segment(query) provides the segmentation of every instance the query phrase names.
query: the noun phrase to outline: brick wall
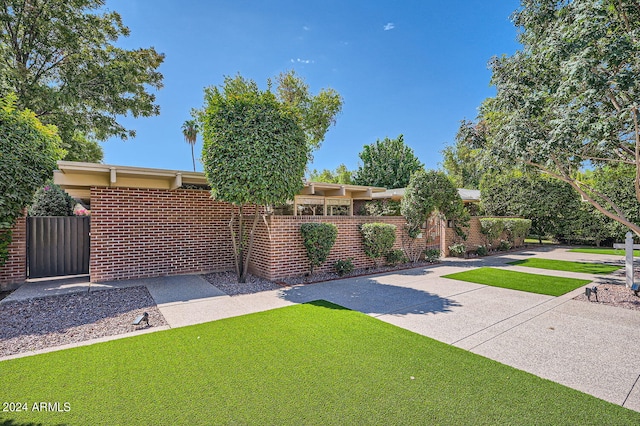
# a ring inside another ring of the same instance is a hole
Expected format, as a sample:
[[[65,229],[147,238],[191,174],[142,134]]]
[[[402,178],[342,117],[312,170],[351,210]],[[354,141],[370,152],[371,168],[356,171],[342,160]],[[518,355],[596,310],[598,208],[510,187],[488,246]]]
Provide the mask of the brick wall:
[[[8,258],[4,266],[0,267],[0,289],[5,290],[10,290],[15,288],[25,282],[27,274],[26,257],[27,242],[26,229],[26,217],[19,217],[12,229],[12,241],[8,248]]]
[[[91,191],[92,205],[90,275],[93,282],[228,270],[234,270],[232,247],[228,225],[231,212],[230,204],[212,201],[209,192],[196,190],[165,190],[93,187]],[[268,216],[259,218],[249,270],[254,274],[270,279],[304,275],[309,271],[309,263],[300,233],[300,224],[307,222],[325,222],[335,224],[338,228],[337,240],[325,264],[315,271],[332,271],[335,260],[353,258],[355,268],[371,267],[375,263],[364,254],[359,225],[364,223],[379,222],[395,224],[397,237],[394,248],[402,249],[403,226],[405,222],[403,217],[337,216]],[[421,250],[427,246],[427,238],[420,238],[416,246]],[[248,228],[253,218],[252,211],[248,209],[246,219]],[[430,242],[428,246],[439,245],[439,238]]]
[[[441,249],[443,253],[443,256],[449,256],[449,247],[458,241],[464,243],[467,249],[467,252],[474,251],[479,245],[486,245],[485,237],[481,231],[480,219],[488,216],[473,216],[470,220],[470,226],[468,230],[468,236],[466,241],[461,241],[456,235],[454,229],[446,226],[446,222],[443,221],[444,225],[443,240],[443,246]],[[492,244],[494,248],[498,245],[501,239],[507,240],[506,234],[504,232],[500,237],[495,240]],[[520,239],[515,242],[515,246],[519,246],[523,245],[524,239]],[[517,218],[514,215],[513,218]]]
[[[395,216],[376,217],[364,216],[269,216],[266,223],[261,221],[258,228],[250,270],[256,274],[272,280],[288,277],[304,275],[310,271],[309,262],[300,232],[301,223],[314,222],[332,223],[338,227],[338,233],[336,241],[325,263],[319,267],[315,268],[313,272],[333,271],[335,261],[342,259],[353,258],[354,268],[362,268],[374,266],[374,262],[365,255],[361,235],[358,228],[363,223],[381,222],[396,225],[396,240],[394,248],[401,249],[402,245],[403,226],[405,222],[403,217]],[[427,240],[423,238],[417,244],[424,248]]]
[[[92,187],[91,192],[91,251],[90,268],[91,280],[95,282],[114,280],[227,270],[233,269],[233,256],[228,225],[231,208],[230,204],[212,201],[209,192],[200,190],[177,190],[173,191],[146,189]]]

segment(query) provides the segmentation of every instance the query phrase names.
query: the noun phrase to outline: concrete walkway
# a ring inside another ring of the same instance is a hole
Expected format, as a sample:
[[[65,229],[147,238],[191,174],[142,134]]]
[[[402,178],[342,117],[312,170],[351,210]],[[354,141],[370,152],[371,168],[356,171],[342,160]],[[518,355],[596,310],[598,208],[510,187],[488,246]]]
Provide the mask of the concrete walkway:
[[[443,275],[481,266],[492,266],[538,274],[583,278],[599,282],[613,282],[622,278],[545,270],[508,265],[510,261],[534,257],[582,261],[605,261],[622,264],[622,257],[571,253],[561,248],[544,248],[479,259],[463,260],[446,259],[440,265],[372,276],[352,278],[233,297],[226,295],[198,276],[175,276],[104,284],[78,283],[61,288],[56,291],[85,291],[112,286],[146,285],[170,327],[179,327],[321,299],[373,316],[381,320],[495,360],[640,412],[640,312],[572,300],[576,296],[584,292],[584,287],[559,297],[546,296],[447,279]],[[34,293],[51,294],[55,289],[46,289],[46,284],[28,283],[5,300],[15,300]]]

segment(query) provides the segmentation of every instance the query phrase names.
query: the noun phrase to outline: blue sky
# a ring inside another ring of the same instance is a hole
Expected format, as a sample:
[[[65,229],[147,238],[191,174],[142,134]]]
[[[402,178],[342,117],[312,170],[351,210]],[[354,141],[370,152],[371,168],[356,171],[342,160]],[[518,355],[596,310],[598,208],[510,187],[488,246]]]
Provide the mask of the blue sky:
[[[119,12],[131,32],[130,37],[120,40],[119,45],[128,48],[153,47],[167,56],[160,69],[164,76],[164,88],[155,93],[162,113],[154,118],[121,118],[124,125],[137,131],[137,136],[127,141],[112,139],[103,144],[107,164],[186,170],[192,170],[190,148],[181,134],[182,123],[190,117],[190,110],[203,105],[203,88],[221,84],[225,75],[241,74],[265,88],[267,80],[290,68],[304,78],[313,94],[328,86],[336,90],[344,97],[343,110],[328,133],[310,168],[333,169],[343,162],[350,169],[357,169],[361,147],[388,136],[394,138],[401,134],[427,168],[438,168],[442,158],[440,152],[445,146],[453,143],[460,119],[473,119],[482,100],[494,94],[487,63],[493,55],[511,54],[517,50],[516,29],[508,18],[519,6],[519,1],[453,0],[446,1],[424,0],[369,1],[243,0],[184,1],[166,0],[108,0],[105,8]],[[200,157],[203,142],[198,138],[196,157]]]

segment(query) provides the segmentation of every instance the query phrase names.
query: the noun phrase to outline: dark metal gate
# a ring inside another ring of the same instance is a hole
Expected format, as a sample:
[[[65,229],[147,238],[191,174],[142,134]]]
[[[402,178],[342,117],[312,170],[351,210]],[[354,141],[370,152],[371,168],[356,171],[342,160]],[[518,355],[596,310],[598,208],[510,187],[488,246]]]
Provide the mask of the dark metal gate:
[[[28,278],[34,278],[84,274],[89,274],[90,232],[90,217],[86,216],[71,217],[27,217],[27,235],[28,241],[27,254]]]

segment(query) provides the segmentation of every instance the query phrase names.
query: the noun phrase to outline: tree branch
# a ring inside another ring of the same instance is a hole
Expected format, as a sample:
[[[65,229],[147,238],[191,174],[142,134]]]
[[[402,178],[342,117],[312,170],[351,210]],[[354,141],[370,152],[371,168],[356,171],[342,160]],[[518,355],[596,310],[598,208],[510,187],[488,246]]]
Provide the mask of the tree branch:
[[[608,91],[607,94],[608,97],[617,111],[618,113],[622,112],[622,108],[618,101],[615,98],[614,94],[610,91]]]

